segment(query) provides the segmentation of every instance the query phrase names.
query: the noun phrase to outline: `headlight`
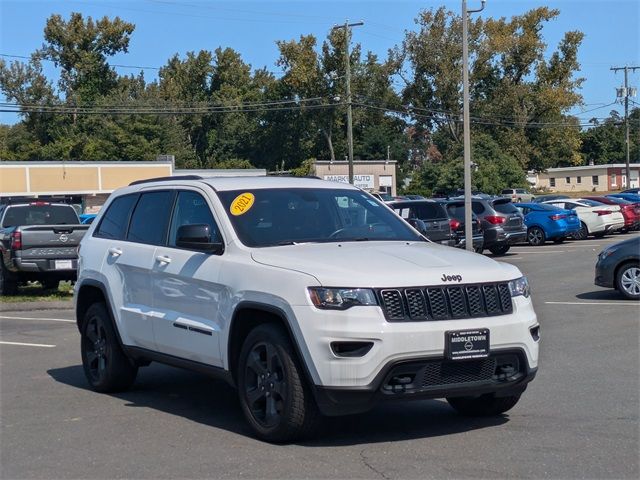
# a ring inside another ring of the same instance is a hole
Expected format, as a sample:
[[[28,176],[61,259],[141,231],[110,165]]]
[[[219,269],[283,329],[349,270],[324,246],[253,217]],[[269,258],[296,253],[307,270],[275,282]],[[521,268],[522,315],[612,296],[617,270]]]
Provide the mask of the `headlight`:
[[[530,289],[527,278],[524,276],[514,280],[509,281],[509,287],[512,297],[520,296],[521,295],[527,298],[530,296]]]
[[[599,260],[603,260],[605,259],[616,251],[616,249],[614,248],[609,247],[601,252],[598,257],[599,257]]]
[[[312,302],[317,308],[324,309],[329,309],[344,310],[354,306],[378,305],[375,294],[372,289],[349,288],[333,288],[311,287],[308,289]]]

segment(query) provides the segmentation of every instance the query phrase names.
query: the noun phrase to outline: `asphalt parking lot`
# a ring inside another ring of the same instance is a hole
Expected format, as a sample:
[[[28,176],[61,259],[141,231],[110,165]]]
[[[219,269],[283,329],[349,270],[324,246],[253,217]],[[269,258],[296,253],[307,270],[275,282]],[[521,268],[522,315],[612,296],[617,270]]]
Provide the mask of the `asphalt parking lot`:
[[[514,247],[502,260],[515,264],[529,277],[542,334],[540,371],[516,408],[500,418],[471,420],[458,416],[441,400],[383,405],[366,414],[327,420],[316,440],[284,446],[269,445],[251,438],[232,389],[223,383],[196,374],[154,364],[141,370],[132,391],[115,395],[101,395],[88,390],[80,361],[79,336],[70,310],[18,310],[9,304],[0,304],[0,360],[1,478],[456,478],[639,478],[639,343],[640,305],[622,299],[614,291],[593,286],[593,269],[597,253],[608,244],[631,236],[619,236],[540,247]]]

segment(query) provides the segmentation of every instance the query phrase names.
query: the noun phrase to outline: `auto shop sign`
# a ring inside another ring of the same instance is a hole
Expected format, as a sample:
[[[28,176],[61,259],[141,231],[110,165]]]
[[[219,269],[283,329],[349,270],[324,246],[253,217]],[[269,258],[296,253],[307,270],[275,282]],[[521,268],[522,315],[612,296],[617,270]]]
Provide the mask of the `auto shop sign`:
[[[362,175],[354,175],[354,186],[365,189],[374,189],[374,175],[368,174]],[[349,175],[324,175],[324,180],[345,183],[349,183]]]

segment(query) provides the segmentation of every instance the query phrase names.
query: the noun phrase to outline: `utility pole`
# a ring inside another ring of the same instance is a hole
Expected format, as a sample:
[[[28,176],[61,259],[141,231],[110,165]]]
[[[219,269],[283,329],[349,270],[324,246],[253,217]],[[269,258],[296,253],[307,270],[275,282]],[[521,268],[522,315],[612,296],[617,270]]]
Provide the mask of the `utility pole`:
[[[348,165],[349,183],[354,184],[353,145],[352,118],[351,80],[349,47],[350,41],[350,31],[351,27],[365,25],[362,21],[350,24],[347,19],[344,25],[335,25],[332,30],[345,28],[345,69],[346,91],[347,117],[347,132],[348,154]]]
[[[467,0],[462,0],[462,14],[463,72],[463,133],[464,155],[464,199],[465,233],[465,249],[473,252],[472,223],[471,180],[470,123],[469,101],[468,68],[468,15],[471,13],[477,13],[484,9],[486,0],[482,0],[482,5],[480,9],[474,10],[467,10]]]
[[[628,189],[631,181],[630,160],[630,149],[629,126],[628,116],[629,98],[632,95],[630,90],[635,90],[629,87],[628,82],[628,71],[630,70],[635,71],[636,69],[640,69],[640,66],[634,66],[630,67],[625,65],[624,67],[613,67],[609,70],[616,72],[620,70],[624,70],[624,87],[618,91],[618,97],[624,97],[625,113],[625,135],[626,157],[626,185]]]

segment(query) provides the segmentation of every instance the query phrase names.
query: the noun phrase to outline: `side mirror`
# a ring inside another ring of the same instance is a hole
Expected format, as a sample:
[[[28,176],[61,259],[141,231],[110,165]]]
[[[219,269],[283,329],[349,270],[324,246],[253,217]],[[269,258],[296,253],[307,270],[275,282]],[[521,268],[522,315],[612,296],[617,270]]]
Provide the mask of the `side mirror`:
[[[206,224],[195,224],[191,225],[183,225],[178,228],[177,235],[176,246],[181,248],[218,254],[223,252],[225,246],[220,242],[212,242],[211,235],[210,226]]]
[[[425,223],[422,220],[414,218],[410,218],[412,219],[407,219],[407,222],[414,228],[423,235],[426,236],[427,234],[427,227]]]

